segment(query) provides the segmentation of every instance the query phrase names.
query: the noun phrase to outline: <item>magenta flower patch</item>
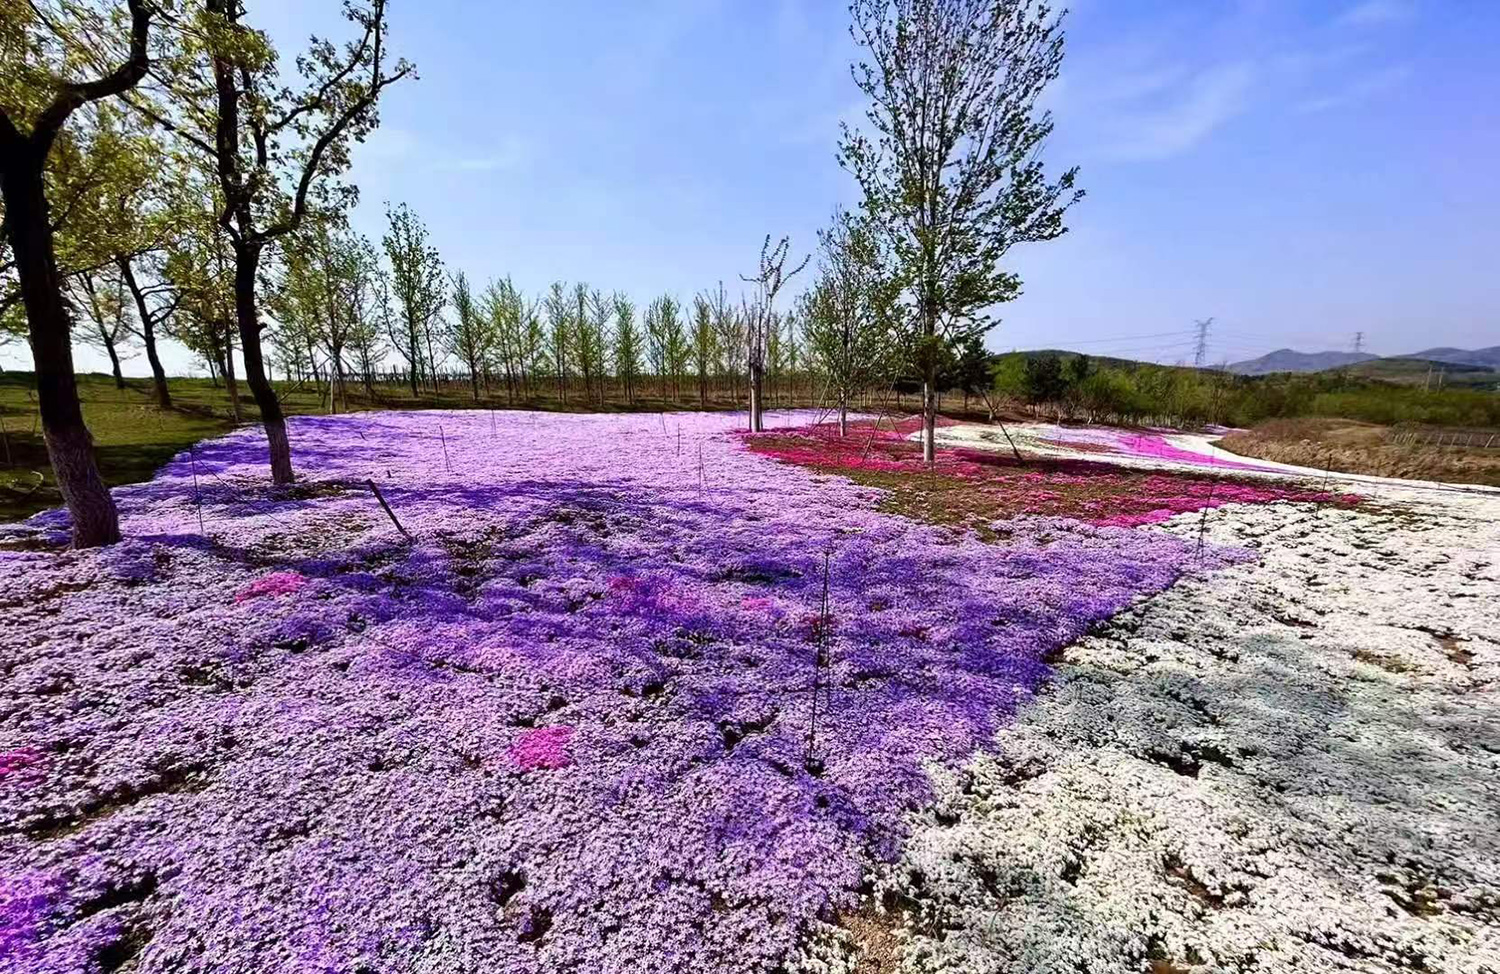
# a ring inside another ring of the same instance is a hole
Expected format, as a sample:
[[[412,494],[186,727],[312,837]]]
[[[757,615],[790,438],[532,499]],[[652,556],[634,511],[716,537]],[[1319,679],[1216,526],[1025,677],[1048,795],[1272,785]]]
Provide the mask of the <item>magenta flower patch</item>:
[[[0,780],[30,769],[34,769],[42,763],[43,757],[37,749],[30,747],[22,747],[13,750],[0,752]]]
[[[296,592],[306,584],[307,579],[296,571],[281,571],[269,574],[244,587],[235,594],[235,601],[240,602],[264,596],[278,596]]]
[[[573,734],[573,728],[566,726],[553,726],[530,730],[523,734],[512,747],[510,753],[511,759],[520,770],[527,771],[538,769],[556,769],[565,767],[573,763],[568,746]]]
[[[611,416],[496,413],[401,414],[296,418],[292,432],[300,474],[319,489],[289,494],[267,485],[265,441],[252,429],[201,445],[146,484],[117,490],[126,542],[89,552],[0,551],[0,740],[29,743],[8,753],[0,803],[0,916],[11,967],[46,974],[114,966],[139,974],[406,971],[765,972],[783,965],[813,921],[854,905],[866,869],[899,850],[910,814],[931,800],[929,764],[956,765],[990,742],[1048,673],[1045,655],[1141,597],[1245,555],[1149,532],[1029,515],[1005,521],[1002,544],[878,511],[884,492],[750,451],[725,415]],[[373,478],[412,539],[399,533],[364,485]],[[25,876],[67,877],[57,886],[17,886]],[[31,525],[56,529],[66,516],[54,511]]]

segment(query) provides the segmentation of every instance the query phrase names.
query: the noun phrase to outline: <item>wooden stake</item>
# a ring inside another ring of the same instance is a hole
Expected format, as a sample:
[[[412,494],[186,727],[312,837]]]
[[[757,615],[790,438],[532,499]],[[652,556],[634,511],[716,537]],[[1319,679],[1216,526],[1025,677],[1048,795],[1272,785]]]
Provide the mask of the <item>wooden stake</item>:
[[[204,524],[198,478],[196,468],[196,456],[194,447],[189,447],[195,499],[195,505],[197,509],[197,516],[201,534],[206,536],[206,532]]]
[[[414,540],[412,535],[403,527],[386,501],[378,487],[372,479],[367,479],[366,483],[383,509],[400,533],[409,540]]]
[[[446,445],[446,437],[442,426],[440,424],[439,428],[445,462],[445,469],[451,473],[451,465],[449,461],[449,457]]]

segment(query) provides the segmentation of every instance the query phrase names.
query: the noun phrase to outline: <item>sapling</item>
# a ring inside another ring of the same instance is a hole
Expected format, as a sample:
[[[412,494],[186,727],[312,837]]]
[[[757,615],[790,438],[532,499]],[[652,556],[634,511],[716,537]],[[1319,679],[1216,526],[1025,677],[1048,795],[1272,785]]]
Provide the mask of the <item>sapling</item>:
[[[1219,480],[1217,475],[1211,485],[1208,497],[1202,510],[1197,545],[1196,558],[1200,565],[1202,561],[1207,519],[1213,502],[1214,494],[1218,486]]]
[[[200,533],[206,535],[203,518],[201,498],[197,474],[196,459],[196,453],[194,447],[190,446],[189,449],[194,491],[194,497]]]
[[[809,774],[820,777],[824,770],[824,763],[818,755],[816,742],[819,696],[823,692],[824,680],[829,663],[828,655],[829,609],[829,583],[831,547],[825,550],[821,601],[818,619],[815,624],[816,640],[814,658],[813,678],[808,739],[804,765]]]

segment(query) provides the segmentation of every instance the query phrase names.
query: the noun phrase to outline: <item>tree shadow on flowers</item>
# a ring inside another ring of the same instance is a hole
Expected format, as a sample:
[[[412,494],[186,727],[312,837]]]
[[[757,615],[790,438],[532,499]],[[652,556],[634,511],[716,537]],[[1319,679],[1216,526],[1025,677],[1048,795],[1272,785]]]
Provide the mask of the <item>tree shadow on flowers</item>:
[[[274,955],[304,968],[348,966],[374,949],[396,968],[455,960],[454,969],[761,969],[786,958],[811,919],[852,903],[869,862],[896,855],[908,813],[931,798],[927,767],[956,764],[990,741],[1047,673],[1045,655],[1141,597],[1171,585],[1194,561],[1193,547],[1168,536],[1024,518],[1000,547],[862,508],[857,488],[815,485],[800,474],[711,492],[677,480],[652,488],[641,471],[528,475],[514,462],[503,477],[394,477],[382,490],[415,541],[404,540],[359,490],[294,499],[248,496],[234,488],[254,444],[222,442],[197,454],[223,488],[194,487],[181,457],[127,509],[139,539],[103,553],[96,586],[58,599],[52,624],[79,634],[42,748],[83,747],[86,759],[0,809],[0,828],[193,760],[200,788],[144,798],[84,824],[76,839],[109,850],[90,882],[104,883],[131,858],[149,857],[162,881],[151,949],[165,957],[206,956],[226,966]],[[298,435],[298,455],[323,478],[348,483],[372,455],[350,459],[329,435]],[[27,846],[30,868],[62,871],[72,857],[60,843]],[[92,934],[59,906],[58,949]],[[37,651],[10,678],[40,681],[51,662]],[[120,636],[131,623],[147,627],[149,653]],[[667,440],[656,436],[649,463],[676,463]],[[213,543],[194,533],[199,502]],[[828,668],[815,674],[816,652],[827,644]],[[149,596],[146,619],[124,607]],[[307,538],[307,550],[274,539]]]

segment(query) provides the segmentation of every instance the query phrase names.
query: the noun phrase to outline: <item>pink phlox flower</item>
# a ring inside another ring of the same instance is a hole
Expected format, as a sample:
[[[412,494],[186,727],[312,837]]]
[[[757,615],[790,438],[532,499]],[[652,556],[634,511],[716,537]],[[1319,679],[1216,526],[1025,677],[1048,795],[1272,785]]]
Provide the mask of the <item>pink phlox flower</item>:
[[[0,779],[33,768],[42,763],[43,755],[38,749],[28,746],[24,746],[0,753]]]
[[[235,602],[241,602],[264,596],[278,596],[295,592],[302,588],[308,581],[306,577],[295,571],[284,571],[271,573],[249,584],[236,593]]]
[[[562,725],[537,728],[526,732],[511,746],[510,755],[512,760],[522,772],[540,769],[557,769],[569,766],[573,763],[568,747],[574,732],[574,727]]]

